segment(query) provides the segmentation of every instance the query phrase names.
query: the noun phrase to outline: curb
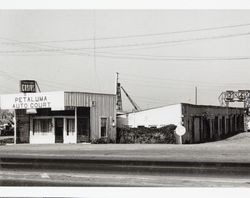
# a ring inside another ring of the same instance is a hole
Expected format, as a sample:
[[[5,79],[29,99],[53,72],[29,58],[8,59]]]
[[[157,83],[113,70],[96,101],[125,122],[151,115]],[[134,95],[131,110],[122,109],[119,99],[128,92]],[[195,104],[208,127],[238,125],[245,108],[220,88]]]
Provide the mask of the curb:
[[[196,174],[233,175],[250,175],[250,163],[233,163],[225,162],[221,163],[215,162],[200,162],[168,161],[161,161],[139,160],[125,160],[93,159],[53,159],[45,158],[41,159],[37,158],[27,158],[29,157],[22,158],[4,157],[0,157],[0,165],[1,169],[30,170],[55,170],[66,171],[89,172],[91,171],[104,172],[102,171],[117,172],[143,174],[147,173],[154,174],[166,174],[170,175],[181,174]]]

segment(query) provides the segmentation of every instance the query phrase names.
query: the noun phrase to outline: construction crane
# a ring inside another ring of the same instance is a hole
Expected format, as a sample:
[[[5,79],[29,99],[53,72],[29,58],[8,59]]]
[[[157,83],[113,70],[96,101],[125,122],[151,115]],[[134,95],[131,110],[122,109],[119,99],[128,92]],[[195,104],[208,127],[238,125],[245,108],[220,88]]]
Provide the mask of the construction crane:
[[[123,87],[121,85],[121,88],[129,100],[132,105],[133,105],[134,109],[134,111],[140,111],[141,109],[132,99]]]

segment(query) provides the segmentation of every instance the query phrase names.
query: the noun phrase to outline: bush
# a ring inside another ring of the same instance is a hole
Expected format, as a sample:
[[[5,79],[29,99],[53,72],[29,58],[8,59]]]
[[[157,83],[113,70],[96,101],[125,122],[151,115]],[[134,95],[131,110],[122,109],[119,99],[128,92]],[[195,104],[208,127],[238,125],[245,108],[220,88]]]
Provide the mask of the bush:
[[[116,142],[119,143],[131,144],[135,143],[150,144],[164,144],[174,144],[176,143],[176,139],[174,133],[176,126],[171,124],[160,128],[148,128],[144,127],[132,128],[118,128],[117,131],[117,138]]]
[[[91,144],[102,144],[115,143],[115,141],[107,137],[104,137],[100,138],[95,138],[91,139]]]

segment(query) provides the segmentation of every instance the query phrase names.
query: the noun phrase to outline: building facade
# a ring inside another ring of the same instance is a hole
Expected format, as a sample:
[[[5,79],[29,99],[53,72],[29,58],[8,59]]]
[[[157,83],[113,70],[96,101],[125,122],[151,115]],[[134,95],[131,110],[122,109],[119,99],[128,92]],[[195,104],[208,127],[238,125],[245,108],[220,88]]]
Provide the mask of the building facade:
[[[195,105],[182,103],[173,105],[150,109],[138,112],[129,113],[124,115],[118,116],[117,120],[118,124],[118,127],[122,127],[124,125],[131,127],[145,126],[146,127],[161,127],[169,124],[182,125],[186,128],[186,133],[182,137],[182,143],[198,143],[210,141],[218,140],[231,135],[244,131],[244,109],[242,108],[223,107],[217,106],[199,105]]]
[[[83,92],[42,92],[40,93],[23,93],[4,95],[1,96],[1,109],[13,109],[15,113],[15,142],[18,143],[42,144],[59,143],[74,143],[89,142],[93,139],[104,137],[114,140],[116,139],[116,96],[112,94],[89,93]]]

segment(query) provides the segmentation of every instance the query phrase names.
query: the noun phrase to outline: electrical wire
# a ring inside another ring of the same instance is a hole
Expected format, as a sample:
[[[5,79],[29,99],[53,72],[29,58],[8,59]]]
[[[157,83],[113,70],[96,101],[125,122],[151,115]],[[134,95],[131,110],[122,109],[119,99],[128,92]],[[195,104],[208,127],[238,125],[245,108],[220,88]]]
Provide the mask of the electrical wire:
[[[245,23],[247,24],[242,24],[230,25],[220,26],[203,28],[191,29],[176,31],[163,32],[159,33],[145,34],[139,34],[133,35],[119,36],[101,37],[95,39],[97,40],[106,40],[119,39],[130,38],[147,37],[158,36],[167,35],[178,34],[195,32],[208,31],[212,30],[229,29],[239,27],[245,27],[250,26],[250,23]],[[72,42],[87,41],[91,41],[94,39],[90,38],[85,38],[87,39],[77,39],[59,40],[41,41],[28,42],[26,41],[20,43],[26,44],[43,43],[53,43]],[[9,43],[4,43],[7,44]],[[1,36],[0,38],[1,40]]]
[[[191,85],[198,84],[196,83],[200,84],[212,86],[216,86],[217,87],[222,85],[227,86],[235,86],[246,85],[250,85],[250,83],[248,82],[237,83],[235,82],[217,82],[199,81],[185,80],[181,79],[163,78],[153,76],[143,75],[136,74],[122,73],[122,75],[121,79],[126,81],[132,81],[134,80],[138,82],[139,80],[141,83],[141,79],[147,79],[148,82],[150,80],[163,81],[167,82],[166,81],[174,83],[179,83],[183,84],[183,83]],[[125,79],[124,77],[125,75]],[[126,78],[127,76],[127,80]]]
[[[96,49],[100,49],[117,48],[124,48],[128,47],[153,45],[160,44],[179,43],[193,41],[209,40],[218,39],[230,38],[234,37],[249,36],[250,34],[250,32],[246,32],[248,33],[233,34],[223,35],[207,37],[194,38],[188,39],[175,40],[165,41],[154,42],[138,43],[129,44],[121,45],[112,45],[100,46],[96,46]],[[79,51],[88,49],[92,49],[94,48],[86,47],[82,47],[78,48],[71,48],[53,49],[46,49],[28,50],[1,50],[0,53],[28,53],[33,52],[31,53],[42,52],[49,52],[68,51]]]

